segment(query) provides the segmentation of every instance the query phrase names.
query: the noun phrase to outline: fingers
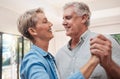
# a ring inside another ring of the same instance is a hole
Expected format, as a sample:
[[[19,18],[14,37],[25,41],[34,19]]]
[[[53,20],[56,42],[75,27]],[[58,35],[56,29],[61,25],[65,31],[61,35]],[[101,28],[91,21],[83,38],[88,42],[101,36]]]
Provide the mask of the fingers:
[[[106,48],[111,48],[112,46],[111,45],[111,41],[104,36],[100,34],[96,37],[91,39],[90,40],[90,44],[92,48],[100,48],[101,50],[105,48],[108,49]]]
[[[90,41],[91,44],[96,43],[102,44],[102,45],[106,44],[107,41],[108,44],[112,42],[109,40],[104,36],[100,34],[94,38],[92,38],[90,39],[91,43]]]
[[[111,41],[104,36],[100,34],[96,37],[91,39],[90,42],[90,49],[92,54],[97,56],[101,58],[105,57],[109,55],[110,55],[112,46],[111,45]]]
[[[93,54],[95,53],[106,54],[111,51],[111,45],[104,44],[106,45],[102,44],[94,43],[93,45],[92,43],[90,49]]]
[[[109,39],[106,39],[106,37],[100,34],[96,37],[98,38],[105,41]]]

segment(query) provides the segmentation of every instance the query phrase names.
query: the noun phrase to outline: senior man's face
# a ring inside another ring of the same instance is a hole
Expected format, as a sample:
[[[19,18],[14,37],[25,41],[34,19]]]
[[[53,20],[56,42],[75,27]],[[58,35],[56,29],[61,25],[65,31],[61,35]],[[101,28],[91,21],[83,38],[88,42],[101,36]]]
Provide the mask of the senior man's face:
[[[66,35],[68,36],[72,36],[70,37],[78,35],[81,31],[83,27],[82,28],[81,22],[82,24],[82,17],[77,15],[74,11],[74,7],[68,7],[70,8],[66,8],[64,11],[63,16],[63,25],[66,31]]]

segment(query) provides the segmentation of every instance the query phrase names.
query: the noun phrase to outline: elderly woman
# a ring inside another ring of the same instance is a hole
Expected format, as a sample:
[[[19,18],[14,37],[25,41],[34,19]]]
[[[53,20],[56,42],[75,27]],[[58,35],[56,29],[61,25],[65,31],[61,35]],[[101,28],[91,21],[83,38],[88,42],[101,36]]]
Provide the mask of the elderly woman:
[[[30,51],[25,55],[21,63],[20,70],[20,75],[21,79],[60,79],[59,76],[54,58],[48,51],[49,42],[53,37],[52,30],[51,28],[53,24],[49,21],[48,21],[46,16],[41,8],[36,8],[38,9],[33,9],[26,12],[22,15],[20,17],[18,20],[18,29],[21,34],[25,37],[29,39],[33,44],[31,47]],[[91,56],[91,57],[87,64],[82,67],[84,68],[80,68],[80,71],[73,74],[69,77],[67,78],[70,79],[80,79],[89,78],[89,77],[96,66],[99,62],[99,59],[97,57],[93,56]]]

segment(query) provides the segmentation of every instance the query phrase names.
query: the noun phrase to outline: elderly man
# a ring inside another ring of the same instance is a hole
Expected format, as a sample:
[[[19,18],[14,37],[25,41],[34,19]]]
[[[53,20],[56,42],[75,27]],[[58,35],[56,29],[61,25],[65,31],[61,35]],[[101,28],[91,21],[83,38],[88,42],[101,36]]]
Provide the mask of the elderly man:
[[[59,50],[56,55],[57,66],[60,73],[60,75],[61,79],[65,79],[70,75],[79,70],[79,67],[82,67],[88,60],[91,57],[91,52],[92,54],[92,55],[96,55],[100,60],[100,65],[97,66],[91,76],[90,79],[120,79],[120,47],[119,45],[112,37],[108,36],[109,40],[105,38],[106,39],[102,39],[101,40],[101,35],[97,36],[97,34],[90,31],[88,28],[90,21],[90,17],[91,13],[88,6],[86,4],[79,2],[71,2],[73,3],[69,3],[64,6],[63,20],[63,25],[66,31],[66,35],[70,37],[71,38],[68,43]],[[112,53],[108,48],[110,45],[111,44],[110,41],[112,42]],[[90,50],[90,49],[95,49],[91,51]],[[97,38],[99,38],[100,36],[100,39]],[[105,45],[107,44],[108,46]],[[103,35],[102,37],[104,37]]]

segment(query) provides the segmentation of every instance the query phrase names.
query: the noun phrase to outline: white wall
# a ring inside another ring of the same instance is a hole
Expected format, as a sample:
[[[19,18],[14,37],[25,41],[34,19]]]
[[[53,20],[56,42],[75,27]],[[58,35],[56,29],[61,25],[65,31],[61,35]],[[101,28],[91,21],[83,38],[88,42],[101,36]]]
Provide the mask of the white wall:
[[[120,33],[120,16],[113,16],[115,17],[110,17],[104,18],[93,20],[93,22],[92,22],[90,27],[89,27],[91,31],[97,32],[98,33],[109,34]]]

